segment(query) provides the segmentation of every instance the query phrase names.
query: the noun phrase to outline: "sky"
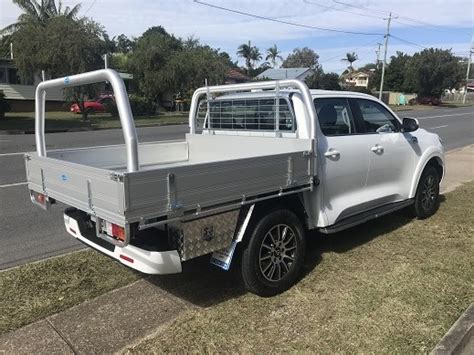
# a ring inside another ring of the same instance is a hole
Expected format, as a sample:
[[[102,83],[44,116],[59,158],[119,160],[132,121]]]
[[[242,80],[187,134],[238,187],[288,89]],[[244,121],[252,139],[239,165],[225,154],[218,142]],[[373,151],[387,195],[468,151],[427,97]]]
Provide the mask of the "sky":
[[[192,36],[205,43],[229,53],[233,59],[244,62],[235,54],[239,45],[250,41],[263,53],[275,43],[284,58],[295,48],[308,47],[316,51],[320,56],[319,60],[325,72],[342,72],[348,64],[341,60],[347,52],[355,52],[359,58],[353,65],[359,67],[367,63],[375,62],[378,43],[383,43],[389,10],[393,12],[388,48],[388,57],[399,51],[411,54],[427,47],[450,49],[458,55],[466,57],[469,52],[473,30],[474,8],[473,0],[295,0],[201,0],[205,3],[304,26],[284,24],[210,7],[191,0],[89,0],[75,1],[63,0],[64,5],[82,4],[80,14],[90,17],[103,25],[110,36],[124,34],[130,37],[138,37],[149,27],[161,25],[170,33],[183,38]],[[0,29],[16,20],[21,11],[10,0],[0,0]],[[317,30],[316,26],[334,30],[363,33],[356,34]]]

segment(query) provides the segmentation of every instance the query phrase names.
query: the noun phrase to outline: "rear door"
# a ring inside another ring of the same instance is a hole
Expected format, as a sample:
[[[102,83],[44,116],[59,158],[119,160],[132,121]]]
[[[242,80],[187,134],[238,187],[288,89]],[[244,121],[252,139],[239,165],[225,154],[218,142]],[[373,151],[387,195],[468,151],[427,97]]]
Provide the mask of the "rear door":
[[[364,189],[367,177],[369,160],[369,153],[367,149],[366,137],[359,134],[360,127],[356,127],[355,121],[348,100],[344,98],[316,98],[314,101],[319,123],[318,128],[318,150],[320,154],[320,171],[322,182],[322,205],[323,211],[326,215],[329,226],[346,217],[360,212],[367,199]]]
[[[364,131],[362,135],[367,145],[367,150],[369,154],[369,169],[366,186],[366,192],[371,198],[370,207],[376,207],[408,198],[416,156],[419,152],[417,140],[412,137],[410,133],[401,133],[401,123],[389,110],[380,103],[374,100],[358,98],[351,99],[351,106],[356,120]]]

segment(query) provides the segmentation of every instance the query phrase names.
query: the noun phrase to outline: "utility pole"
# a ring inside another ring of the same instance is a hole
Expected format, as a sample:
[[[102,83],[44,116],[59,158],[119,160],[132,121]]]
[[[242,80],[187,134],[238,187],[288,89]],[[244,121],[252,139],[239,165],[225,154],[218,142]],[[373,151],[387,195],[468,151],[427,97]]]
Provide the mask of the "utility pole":
[[[472,55],[474,47],[473,45],[474,43],[474,34],[471,39],[471,43],[469,51],[469,56],[466,74],[466,83],[464,91],[463,100],[463,104],[465,104],[467,95],[468,87],[468,82],[470,74],[470,68],[472,61]]]
[[[104,58],[103,56],[104,62],[104,68],[107,69],[108,69],[108,54],[104,54]]]
[[[390,11],[389,17],[384,20],[388,20],[387,25],[387,30],[385,36],[384,57],[382,65],[382,69],[380,87],[379,94],[379,98],[381,101],[382,97],[383,88],[384,80],[385,68],[387,59],[388,41],[390,34],[390,27],[392,16],[391,12]]]
[[[378,47],[378,49],[376,51],[377,58],[376,59],[376,66],[377,70],[379,68],[380,58],[380,48],[382,44],[383,43],[377,43]]]
[[[10,59],[12,60],[14,59],[13,48],[13,44],[11,41],[10,46]]]

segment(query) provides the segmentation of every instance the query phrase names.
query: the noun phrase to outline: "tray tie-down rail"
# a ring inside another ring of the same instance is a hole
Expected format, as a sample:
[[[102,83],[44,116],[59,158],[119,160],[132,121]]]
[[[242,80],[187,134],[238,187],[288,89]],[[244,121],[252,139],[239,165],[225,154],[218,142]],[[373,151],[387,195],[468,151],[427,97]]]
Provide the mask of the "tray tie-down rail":
[[[35,137],[37,153],[39,157],[46,157],[45,130],[45,103],[47,90],[53,88],[66,88],[108,81],[113,89],[116,103],[125,141],[127,160],[127,172],[134,172],[139,171],[138,144],[138,139],[131,109],[126,89],[123,81],[119,74],[114,70],[110,69],[104,69],[45,81],[43,81],[37,86],[35,96]]]

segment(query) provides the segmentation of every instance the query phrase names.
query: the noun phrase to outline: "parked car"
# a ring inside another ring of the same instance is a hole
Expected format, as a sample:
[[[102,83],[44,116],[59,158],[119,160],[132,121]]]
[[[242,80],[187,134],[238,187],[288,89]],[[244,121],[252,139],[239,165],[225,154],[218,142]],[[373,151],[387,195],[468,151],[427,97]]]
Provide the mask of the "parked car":
[[[113,95],[101,95],[98,99],[84,102],[84,107],[86,111],[90,114],[97,113],[102,113],[106,112],[106,105],[109,103],[114,103],[114,99]],[[70,110],[71,112],[81,114],[81,110],[80,106],[76,103],[75,103],[71,105]]]
[[[385,104],[372,96],[356,92],[311,90],[300,80],[265,81],[199,88],[193,95],[189,118],[190,132],[183,141],[148,142],[139,144],[126,92],[117,73],[111,70],[103,70],[69,77],[68,84],[108,80],[114,87],[125,141],[124,145],[46,151],[44,131],[36,131],[37,152],[25,155],[28,186],[32,202],[47,210],[56,200],[70,206],[63,215],[66,231],[75,238],[129,267],[148,274],[168,274],[182,272],[182,263],[207,254],[211,263],[224,269],[237,268],[248,291],[264,296],[271,296],[289,289],[300,277],[306,252],[306,239],[311,236],[310,230],[331,234],[403,208],[408,208],[421,220],[436,213],[439,202],[439,186],[445,171],[443,147],[438,135],[420,128],[416,119],[407,117],[402,120]],[[41,82],[37,88],[37,127],[44,127],[44,90],[65,85],[58,79]]]
[[[437,106],[441,104],[442,103],[441,99],[438,98],[433,96],[420,96],[422,97],[417,97],[410,100],[409,99],[409,104],[412,105],[418,104],[423,105],[432,105]]]

